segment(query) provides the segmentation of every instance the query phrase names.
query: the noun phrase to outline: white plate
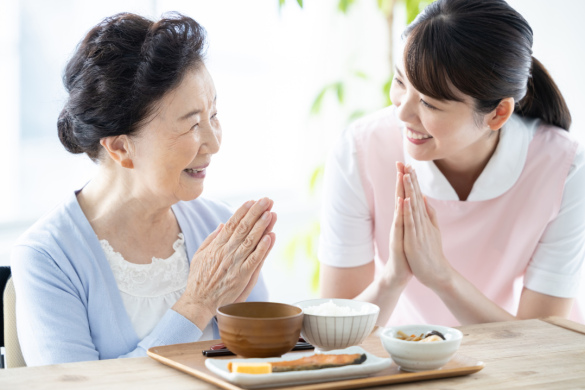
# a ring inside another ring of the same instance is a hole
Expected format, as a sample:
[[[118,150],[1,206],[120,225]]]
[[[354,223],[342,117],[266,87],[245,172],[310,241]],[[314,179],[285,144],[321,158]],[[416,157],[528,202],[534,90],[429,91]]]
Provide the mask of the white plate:
[[[294,360],[314,354],[314,352],[287,354],[280,358],[232,359],[234,360],[220,359],[213,359],[209,358],[205,360],[205,364],[208,369],[215,374],[232,383],[247,388],[256,388],[282,386],[321,382],[325,382],[346,379],[365,377],[389,367],[391,364],[391,358],[381,358],[374,355],[357,346],[353,346],[345,349],[322,352],[324,354],[346,354],[365,353],[367,358],[364,362],[358,365],[353,365],[315,370],[297,371],[285,372],[266,374],[251,374],[233,373],[229,372],[227,368],[228,362],[268,362]]]

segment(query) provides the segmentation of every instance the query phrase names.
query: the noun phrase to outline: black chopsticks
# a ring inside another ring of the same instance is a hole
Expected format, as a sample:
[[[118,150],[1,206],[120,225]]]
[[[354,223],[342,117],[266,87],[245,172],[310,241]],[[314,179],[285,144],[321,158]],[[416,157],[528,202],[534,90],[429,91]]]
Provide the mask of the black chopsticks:
[[[207,357],[212,357],[225,356],[236,355],[230,351],[222,344],[218,344],[211,347],[211,349],[202,351],[202,354]],[[292,349],[293,351],[302,350],[310,350],[314,349],[314,346],[300,338],[296,345]]]

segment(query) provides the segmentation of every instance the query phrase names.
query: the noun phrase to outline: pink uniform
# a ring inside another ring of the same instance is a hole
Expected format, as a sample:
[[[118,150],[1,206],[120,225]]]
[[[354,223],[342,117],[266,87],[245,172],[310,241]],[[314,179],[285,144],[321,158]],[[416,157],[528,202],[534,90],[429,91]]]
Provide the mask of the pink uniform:
[[[436,209],[441,232],[444,254],[454,268],[473,284],[487,297],[514,315],[517,309],[517,299],[514,294],[514,283],[522,279],[539,279],[539,285],[547,284],[548,273],[541,273],[537,267],[528,267],[548,224],[559,214],[566,179],[579,145],[565,131],[538,123],[527,146],[524,168],[518,170],[519,175],[501,195],[488,199],[475,201],[441,200],[427,196],[430,203]],[[355,157],[372,224],[372,235],[377,275],[382,270],[389,257],[389,235],[393,219],[396,171],[395,161],[405,161],[401,124],[395,117],[391,109],[386,109],[357,123],[350,131],[355,145]],[[435,293],[413,278],[404,291],[388,324],[427,323],[447,325],[457,325],[458,321]],[[577,303],[571,316],[575,320],[581,320]]]

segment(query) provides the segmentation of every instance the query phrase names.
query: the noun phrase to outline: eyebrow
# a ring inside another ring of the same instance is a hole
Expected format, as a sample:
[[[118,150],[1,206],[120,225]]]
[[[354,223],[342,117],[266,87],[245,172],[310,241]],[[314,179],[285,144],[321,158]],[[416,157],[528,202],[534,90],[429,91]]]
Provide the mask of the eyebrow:
[[[200,109],[195,109],[191,111],[180,117],[179,120],[181,121],[185,120],[190,117],[199,114],[202,110]],[[217,95],[215,95],[213,102],[214,103],[215,103],[217,99]]]
[[[395,65],[395,69],[399,76],[402,77],[403,77],[402,73],[398,67],[396,66]]]

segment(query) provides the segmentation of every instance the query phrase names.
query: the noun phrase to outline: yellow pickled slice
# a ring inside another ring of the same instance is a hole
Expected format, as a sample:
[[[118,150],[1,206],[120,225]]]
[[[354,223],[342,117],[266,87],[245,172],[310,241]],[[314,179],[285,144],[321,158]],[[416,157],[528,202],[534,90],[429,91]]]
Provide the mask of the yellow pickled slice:
[[[272,367],[270,363],[264,362],[256,363],[248,362],[250,363],[244,362],[228,362],[228,368],[230,372],[238,373],[255,374],[267,374],[272,373]]]

